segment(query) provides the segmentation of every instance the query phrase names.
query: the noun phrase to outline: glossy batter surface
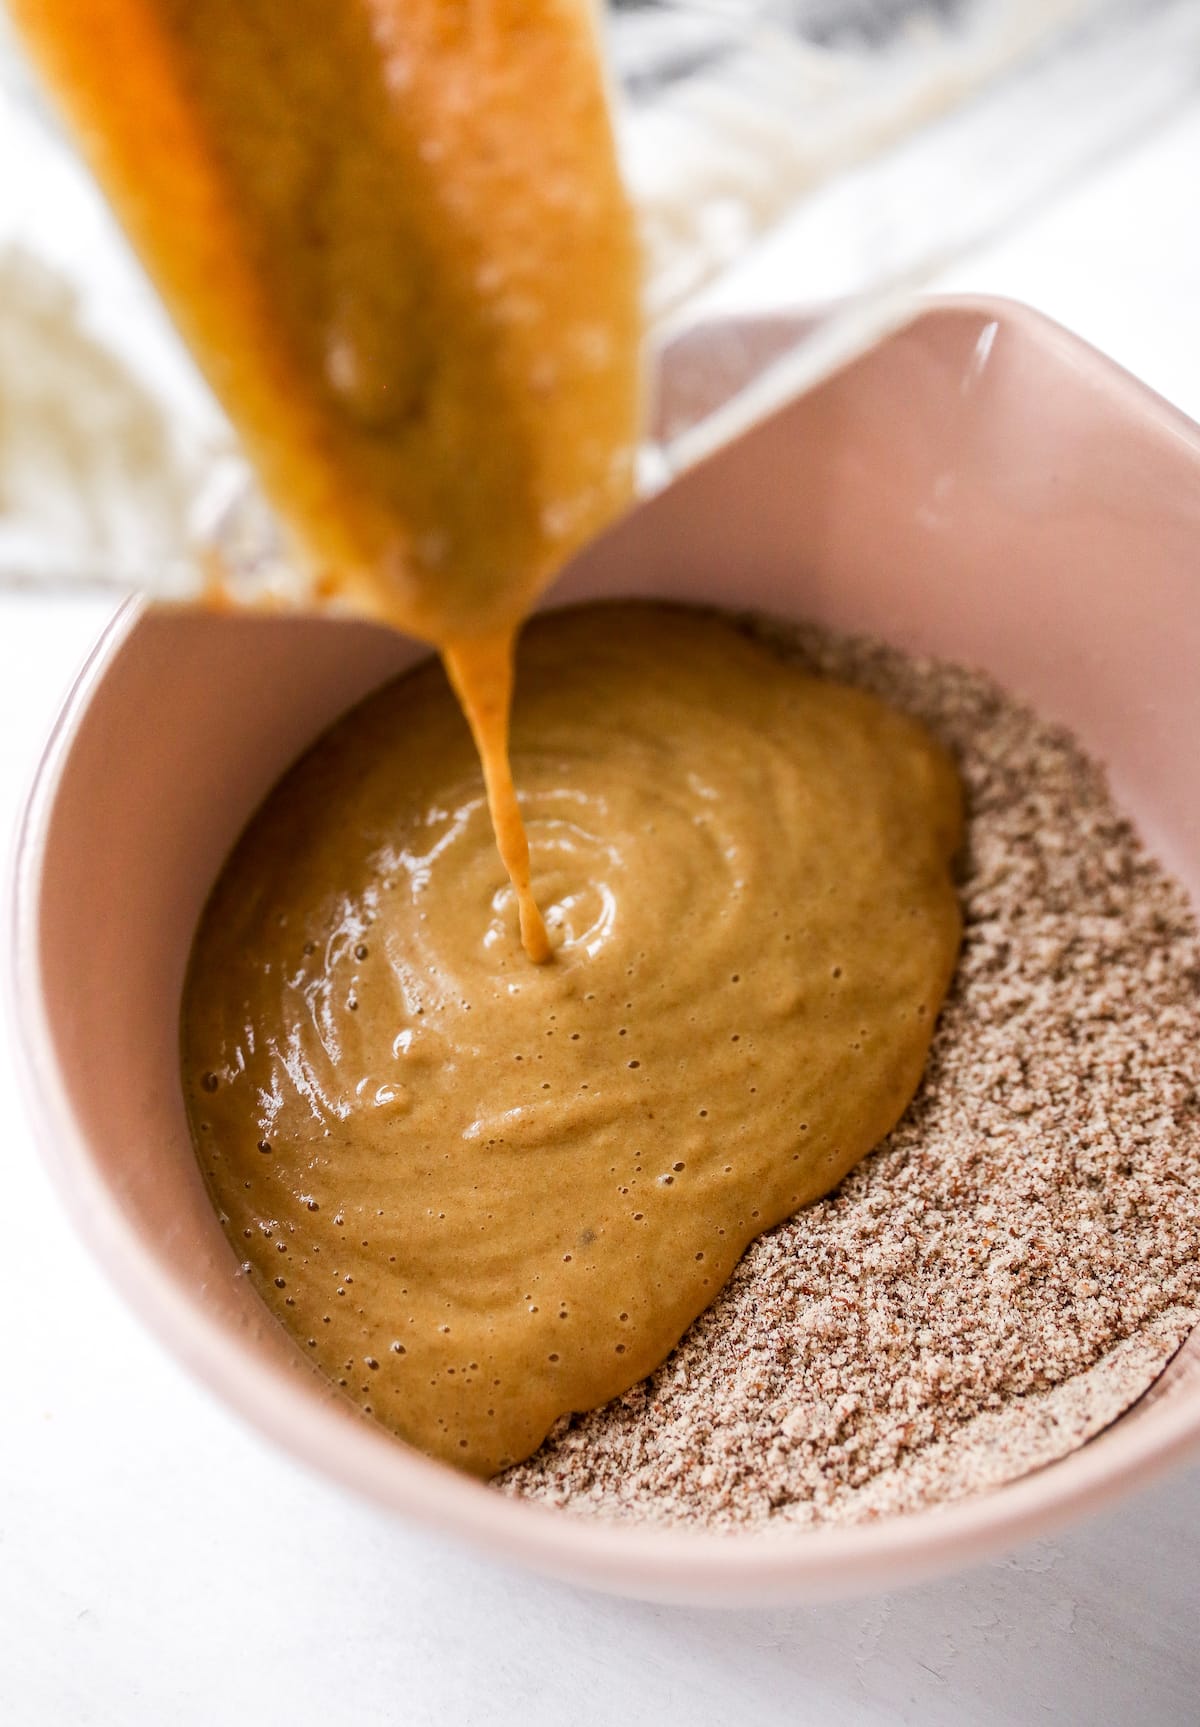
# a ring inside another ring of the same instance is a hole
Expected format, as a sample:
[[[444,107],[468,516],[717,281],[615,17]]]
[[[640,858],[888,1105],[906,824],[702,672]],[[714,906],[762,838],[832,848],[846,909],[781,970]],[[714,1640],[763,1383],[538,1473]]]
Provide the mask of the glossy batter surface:
[[[896,1122],[916,1086],[957,950],[960,920],[949,867],[961,829],[957,778],[923,729],[861,693],[810,678],[723,619],[677,608],[617,604],[561,613],[530,625],[520,655],[512,750],[531,842],[533,879],[557,954],[533,968],[519,949],[515,900],[493,845],[473,741],[439,667],[432,663],[376,694],[337,725],[285,778],[255,817],[220,878],[198,932],[183,1008],[184,1077],[198,1154],[224,1225],[264,1299],[307,1353],[361,1406],[414,1445],[485,1476],[532,1452],[558,1414],[603,1403],[658,1364],[723,1283],[750,1239],[829,1188]]]

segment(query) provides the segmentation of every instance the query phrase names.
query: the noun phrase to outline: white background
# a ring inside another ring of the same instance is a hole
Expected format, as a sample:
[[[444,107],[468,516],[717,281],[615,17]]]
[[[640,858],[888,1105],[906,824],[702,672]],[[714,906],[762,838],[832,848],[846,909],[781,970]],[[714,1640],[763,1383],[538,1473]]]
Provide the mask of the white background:
[[[0,1038],[0,1118],[5,1124],[0,1211],[0,1722],[7,1727],[180,1727],[500,1723],[785,1723],[1062,1724],[1170,1726],[1200,1721],[1200,1467],[1157,1487],[1104,1520],[939,1584],[856,1603],[772,1612],[696,1613],[604,1599],[510,1572],[395,1525],[279,1456],[184,1377],[112,1295],[62,1220],[38,1165],[10,1066],[11,1028]],[[1058,316],[1200,419],[1200,113],[1175,125],[946,285],[1009,293]],[[0,614],[0,822],[11,827],[56,703],[105,614],[92,604],[8,600]],[[769,279],[757,290],[764,305],[781,297]]]

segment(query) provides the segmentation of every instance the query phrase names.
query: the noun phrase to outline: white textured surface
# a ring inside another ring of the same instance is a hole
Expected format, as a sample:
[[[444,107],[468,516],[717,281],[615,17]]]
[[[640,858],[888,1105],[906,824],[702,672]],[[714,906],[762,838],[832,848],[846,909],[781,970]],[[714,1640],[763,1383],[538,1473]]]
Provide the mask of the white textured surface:
[[[866,1602],[799,1610],[709,1615],[603,1600],[502,1570],[385,1521],[270,1451],[185,1378],[122,1308],[68,1231],[38,1166],[12,1076],[9,1033],[0,1044],[0,1106],[4,1113],[4,1375],[0,1385],[0,1720],[15,1727],[211,1727],[224,1722],[293,1727],[330,1723],[633,1723],[947,1724],[1182,1727],[1197,1720],[1200,1688],[1200,1467],[1163,1484],[1106,1519],[949,1581]],[[1200,418],[1200,232],[1193,221],[1200,113],[1179,124],[947,285],[1024,297],[1069,324]],[[105,615],[98,607],[8,600],[0,614],[0,821],[10,826],[60,693]],[[777,278],[753,285],[758,304],[785,302]]]

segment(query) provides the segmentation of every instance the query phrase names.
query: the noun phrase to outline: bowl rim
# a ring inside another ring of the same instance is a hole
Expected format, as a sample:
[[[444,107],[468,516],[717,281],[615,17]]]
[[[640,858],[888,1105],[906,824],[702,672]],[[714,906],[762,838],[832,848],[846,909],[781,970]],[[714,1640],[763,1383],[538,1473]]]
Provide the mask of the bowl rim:
[[[426,1457],[367,1423],[357,1426],[313,1395],[309,1378],[265,1367],[159,1262],[137,1235],[111,1188],[97,1171],[57,1058],[40,963],[41,876],[54,810],[78,730],[101,684],[150,608],[132,598],[110,619],[73,680],[51,727],[15,832],[9,872],[10,951],[5,983],[15,1036],[16,1065],[33,1136],[60,1200],[89,1249],[144,1326],[214,1394],[299,1460],[369,1501],[510,1562],[614,1593],[679,1603],[744,1606],[775,1601],[825,1599],[895,1586],[993,1557],[1142,1487],[1200,1448],[1200,1397],[1163,1397],[1134,1424],[1117,1423],[1077,1451],[1024,1477],[945,1506],[844,1526],[725,1532],[603,1520],[509,1496]],[[1013,327],[1070,355],[1095,386],[1200,458],[1200,428],[1139,380],[1043,314],[1000,297],[936,296],[917,303],[910,323],[968,311]]]

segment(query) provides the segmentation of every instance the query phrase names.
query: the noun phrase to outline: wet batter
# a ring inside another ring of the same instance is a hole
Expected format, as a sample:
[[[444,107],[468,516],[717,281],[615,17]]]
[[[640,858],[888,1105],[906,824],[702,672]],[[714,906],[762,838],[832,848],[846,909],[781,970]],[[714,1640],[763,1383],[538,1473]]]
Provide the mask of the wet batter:
[[[288,775],[253,821],[222,875],[198,933],[184,1004],[184,1076],[200,1159],[225,1227],[264,1298],[302,1347],[357,1403],[421,1449],[485,1475],[532,1452],[558,1414],[603,1403],[658,1364],[727,1278],[750,1239],[834,1185],[896,1122],[917,1085],[960,935],[950,864],[961,825],[956,774],[923,729],[864,694],[809,678],[723,619],[679,608],[620,604],[560,613],[529,626],[520,655],[513,749],[554,963],[532,967],[518,945],[516,899],[495,853],[471,734],[436,663],[403,678],[345,717]]]

